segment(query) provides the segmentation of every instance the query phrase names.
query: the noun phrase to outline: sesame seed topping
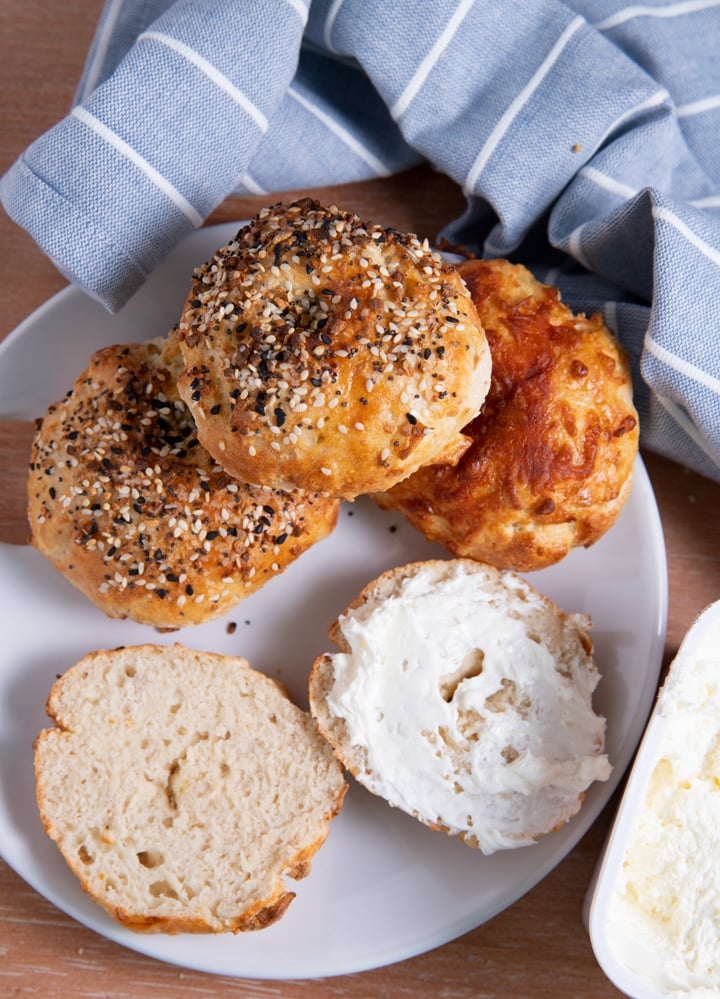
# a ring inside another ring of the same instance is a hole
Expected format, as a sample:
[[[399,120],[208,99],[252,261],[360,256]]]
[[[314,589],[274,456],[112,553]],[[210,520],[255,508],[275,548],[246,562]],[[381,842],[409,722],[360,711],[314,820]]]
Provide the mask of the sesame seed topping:
[[[445,382],[461,344],[457,337],[463,315],[455,283],[426,240],[362,222],[357,216],[305,199],[292,205],[277,205],[263,210],[194,274],[193,290],[179,325],[179,334],[189,351],[188,370],[193,373],[192,392],[203,395],[194,402],[217,416],[218,399],[228,399],[233,424],[219,444],[231,468],[235,453],[241,466],[257,456],[288,455],[290,468],[312,452],[327,423],[336,431],[319,446],[331,448],[335,433],[343,439],[350,428],[360,433],[383,426],[381,414],[394,404],[410,425],[431,423],[425,406],[436,406],[440,395],[430,378]],[[395,427],[389,430],[387,445],[408,430]],[[358,372],[362,395],[348,387]],[[344,414],[339,423],[327,417],[335,409]],[[362,418],[357,420],[357,405],[364,407]],[[160,395],[153,389],[155,406]],[[444,357],[445,344],[453,344]]]
[[[254,551],[262,564],[278,572],[278,546],[291,534],[302,540],[304,513],[289,496],[235,481],[198,446],[195,423],[174,387],[175,377],[156,348],[106,348],[104,367],[113,371],[112,377],[85,380],[80,391],[60,404],[58,424],[50,411],[35,440],[33,458],[40,509],[34,521],[39,529],[63,520],[70,523],[78,544],[71,557],[80,565],[91,558],[102,565],[104,577],[93,593],[114,608],[128,610],[141,599],[168,605],[162,612],[169,624],[183,623],[188,599],[200,597],[219,610],[238,599],[238,589],[254,576]],[[79,468],[70,478],[62,471]],[[122,422],[111,416],[122,411]]]

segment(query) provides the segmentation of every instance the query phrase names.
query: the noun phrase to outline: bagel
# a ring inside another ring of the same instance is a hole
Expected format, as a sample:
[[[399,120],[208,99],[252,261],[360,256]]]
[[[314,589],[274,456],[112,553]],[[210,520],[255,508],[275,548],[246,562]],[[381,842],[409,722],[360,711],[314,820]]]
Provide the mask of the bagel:
[[[275,490],[238,482],[221,469],[199,443],[192,418],[178,394],[176,380],[182,363],[176,343],[163,338],[143,343],[113,346],[97,351],[64,400],[50,406],[34,437],[28,483],[30,542],[105,614],[167,629],[202,623],[223,613],[264,584],[335,527],[340,502],[321,495]]]
[[[456,460],[468,443],[459,432],[479,410],[489,386],[491,356],[475,307],[460,276],[416,237],[362,222],[357,216],[305,199],[264,209],[207,263],[197,269],[175,333],[186,365],[178,381],[180,393],[194,416],[201,442],[223,467],[240,479],[283,489],[300,488],[351,499],[362,493],[382,491],[424,465],[437,459]]]
[[[562,560],[573,548],[592,545],[615,523],[631,491],[639,431],[628,358],[598,313],[590,318],[574,314],[561,300],[557,290],[537,281],[525,267],[502,260],[470,260],[456,267],[471,292],[490,345],[493,361],[492,383],[480,413],[463,431],[472,442],[457,463],[439,463],[422,469],[375,499],[382,508],[398,510],[430,540],[441,542],[453,555],[472,558],[517,571],[539,570]]]
[[[147,645],[90,653],[54,683],[46,707],[56,726],[42,730],[34,744],[37,801],[43,826],[90,897],[120,923],[137,932],[235,932],[265,928],[282,916],[295,895],[284,884],[284,875],[297,880],[309,874],[311,859],[327,837],[330,820],[340,811],[346,787],[342,771],[309,714],[292,704],[282,685],[250,667],[245,659],[164,646]]]
[[[454,836],[485,853],[529,845],[567,822],[580,808],[590,783],[608,778],[611,768],[604,752],[605,720],[592,710],[592,693],[598,681],[587,616],[563,612],[518,575],[466,559],[417,562],[388,571],[367,586],[331,627],[330,636],[341,651],[316,658],[309,683],[311,710],[342,763],[366,788],[435,830]]]

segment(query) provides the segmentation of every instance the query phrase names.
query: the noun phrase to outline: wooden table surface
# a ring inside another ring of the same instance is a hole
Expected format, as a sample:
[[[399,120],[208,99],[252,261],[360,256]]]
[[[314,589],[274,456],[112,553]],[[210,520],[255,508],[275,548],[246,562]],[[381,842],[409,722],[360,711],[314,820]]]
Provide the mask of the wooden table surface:
[[[217,977],[180,969],[131,952],[78,925],[24,883],[8,866],[0,861],[0,995],[55,997],[140,997],[233,996],[272,997],[459,999],[474,997],[606,999],[620,994],[607,980],[594,959],[582,921],[582,903],[616,803],[614,799],[574,850],[546,879],[499,916],[445,946],[402,963],[349,976],[315,981],[254,981]],[[0,171],[4,171],[28,143],[67,112],[100,9],[100,0],[69,0],[57,5],[37,0],[2,0],[0,7],[0,93]],[[671,593],[665,658],[668,662],[698,611],[720,596],[720,487],[662,458],[644,455],[658,499],[668,553]],[[377,221],[433,237],[440,225],[463,209],[463,198],[451,182],[420,168],[405,176],[316,192],[322,198]],[[0,339],[65,283],[32,241],[3,215],[0,219],[1,277]],[[13,443],[4,429],[0,446],[3,465],[0,495],[0,536],[21,542],[25,534],[22,488],[26,455],[22,442]],[[212,223],[248,217],[261,206],[262,198],[227,201],[211,218]]]

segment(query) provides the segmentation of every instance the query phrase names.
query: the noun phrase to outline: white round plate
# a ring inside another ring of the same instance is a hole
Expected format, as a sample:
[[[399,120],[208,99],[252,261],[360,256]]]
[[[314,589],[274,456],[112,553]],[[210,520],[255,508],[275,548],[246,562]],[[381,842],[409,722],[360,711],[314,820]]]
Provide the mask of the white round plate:
[[[52,842],[43,833],[35,802],[32,741],[47,723],[43,706],[54,679],[90,650],[147,642],[182,642],[190,647],[246,656],[255,667],[282,678],[297,701],[306,707],[306,680],[315,655],[333,648],[326,634],[332,620],[370,579],[388,568],[421,558],[448,556],[445,550],[426,541],[398,515],[381,512],[367,498],[343,506],[337,530],[223,619],[165,636],[135,623],[108,620],[30,547],[0,545],[0,606],[2,613],[0,664],[0,849],[5,860],[37,891],[80,922],[124,946],[165,961],[206,972],[249,978],[292,979],[346,974],[405,959],[449,941],[496,915],[535,885],[566,856],[604,807],[629,763],[654,701],[663,651],[667,603],[665,549],[656,504],[643,464],[638,460],[635,486],[617,524],[590,550],[575,550],[561,564],[528,577],[564,609],[591,614],[600,681],[595,707],[607,717],[607,749],[615,769],[609,782],[592,785],[578,817],[533,846],[487,856],[434,832],[351,783],[346,802],[306,880],[290,884],[298,894],[283,919],[266,930],[238,936],[140,935],[121,927],[85,896]],[[32,418],[42,415],[49,403],[63,396],[97,347],[162,335],[174,324],[188,288],[192,267],[206,259],[236,231],[237,224],[197,230],[173,253],[115,317],[75,289],[65,289],[18,327],[0,347],[0,418]]]

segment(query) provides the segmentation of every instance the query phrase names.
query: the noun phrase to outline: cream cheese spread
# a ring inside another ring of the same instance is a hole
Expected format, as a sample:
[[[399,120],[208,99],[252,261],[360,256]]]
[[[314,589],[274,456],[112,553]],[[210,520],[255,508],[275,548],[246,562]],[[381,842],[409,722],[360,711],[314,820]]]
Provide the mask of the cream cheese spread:
[[[618,885],[607,911],[612,942],[624,964],[668,995],[703,997],[720,996],[720,657],[678,660],[674,665],[656,706],[654,723],[659,732],[657,751],[633,825]]]
[[[479,565],[470,573],[435,562],[405,578],[396,593],[381,603],[363,604],[343,614],[338,624],[351,651],[333,655],[334,685],[326,700],[331,714],[345,719],[350,743],[367,751],[366,785],[394,805],[479,847],[484,853],[531,844],[536,837],[564,823],[577,812],[590,782],[608,779],[611,767],[603,752],[605,720],[593,712],[591,698],[599,678],[585,633],[588,621],[579,615],[564,615],[513,572],[483,576]]]

